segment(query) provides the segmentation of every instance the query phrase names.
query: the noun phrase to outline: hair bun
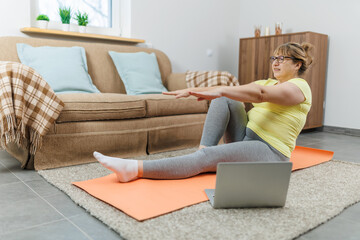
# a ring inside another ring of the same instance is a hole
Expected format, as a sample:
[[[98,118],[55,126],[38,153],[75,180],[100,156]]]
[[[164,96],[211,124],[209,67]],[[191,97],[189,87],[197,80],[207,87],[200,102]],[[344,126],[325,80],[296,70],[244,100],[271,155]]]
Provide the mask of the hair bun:
[[[305,42],[304,41],[301,45],[301,46],[308,55],[308,52],[312,50],[313,49],[313,45],[309,43]]]
[[[310,66],[312,64],[313,60],[313,57],[308,53],[315,47],[310,43],[306,42],[302,42],[304,43],[301,43],[301,47],[304,49],[305,55],[307,60],[305,64],[306,64],[306,67]]]

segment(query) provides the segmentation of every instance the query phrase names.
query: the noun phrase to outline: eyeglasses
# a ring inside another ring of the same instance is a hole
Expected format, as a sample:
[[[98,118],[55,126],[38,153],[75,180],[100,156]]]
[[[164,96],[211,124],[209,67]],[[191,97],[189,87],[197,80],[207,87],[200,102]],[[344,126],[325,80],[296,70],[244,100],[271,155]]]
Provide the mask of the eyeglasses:
[[[297,58],[286,56],[282,56],[274,57],[276,56],[272,56],[270,57],[270,61],[271,65],[276,59],[278,62],[279,63],[283,63],[286,58],[294,60]]]

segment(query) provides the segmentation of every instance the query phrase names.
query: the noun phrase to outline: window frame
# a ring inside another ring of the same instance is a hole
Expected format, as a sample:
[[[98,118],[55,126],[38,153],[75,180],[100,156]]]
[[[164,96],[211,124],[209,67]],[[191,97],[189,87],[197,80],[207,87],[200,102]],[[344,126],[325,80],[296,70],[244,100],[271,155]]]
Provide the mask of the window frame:
[[[131,9],[131,0],[112,0],[111,3],[112,15],[111,13],[112,19],[112,28],[99,27],[87,26],[87,33],[91,33],[98,34],[115,36],[130,37],[130,31]],[[36,27],[36,19],[39,14],[41,14],[39,11],[39,0],[30,0],[30,16],[31,20],[30,25],[32,27]],[[62,24],[58,22],[52,21],[51,22],[51,18],[48,25],[48,29],[62,30]],[[70,31],[78,32],[78,25],[74,23],[70,23]]]

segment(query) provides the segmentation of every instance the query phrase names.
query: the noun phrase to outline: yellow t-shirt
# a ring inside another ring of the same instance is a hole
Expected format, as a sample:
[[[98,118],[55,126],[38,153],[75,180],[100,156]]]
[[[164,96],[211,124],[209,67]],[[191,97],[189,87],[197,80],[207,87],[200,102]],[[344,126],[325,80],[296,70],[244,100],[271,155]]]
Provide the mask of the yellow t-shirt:
[[[298,78],[287,80],[299,87],[305,97],[305,101],[297,105],[289,106],[281,105],[268,102],[257,103],[253,103],[253,108],[248,113],[248,122],[247,127],[253,131],[260,137],[276,149],[286,156],[290,158],[291,154],[295,147],[297,137],[305,124],[307,115],[311,107],[312,97],[310,86],[308,84],[304,79]],[[257,84],[267,86],[277,85],[278,81],[270,78],[267,80],[260,80],[254,82]]]

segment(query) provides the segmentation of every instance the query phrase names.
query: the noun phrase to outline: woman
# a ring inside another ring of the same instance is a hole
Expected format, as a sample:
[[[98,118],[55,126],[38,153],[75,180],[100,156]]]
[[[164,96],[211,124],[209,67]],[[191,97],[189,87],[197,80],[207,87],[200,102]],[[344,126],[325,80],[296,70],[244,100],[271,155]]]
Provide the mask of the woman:
[[[190,177],[205,172],[215,172],[218,162],[264,162],[289,161],[292,152],[295,147],[296,139],[305,124],[307,115],[311,106],[311,90],[306,81],[299,77],[305,72],[313,60],[308,53],[311,47],[309,43],[286,43],[277,48],[270,60],[275,79],[261,80],[243,86],[223,86],[186,89],[165,93],[167,95],[173,95],[178,98],[194,96],[201,100],[212,100],[204,126],[202,138],[200,144],[199,150],[191,154],[170,158],[148,161],[132,160],[109,157],[94,151],[94,156],[102,165],[116,173],[119,182],[127,182],[138,178],[165,179],[176,179]],[[255,106],[247,113],[242,102],[249,102]],[[217,145],[223,135],[225,144]]]

